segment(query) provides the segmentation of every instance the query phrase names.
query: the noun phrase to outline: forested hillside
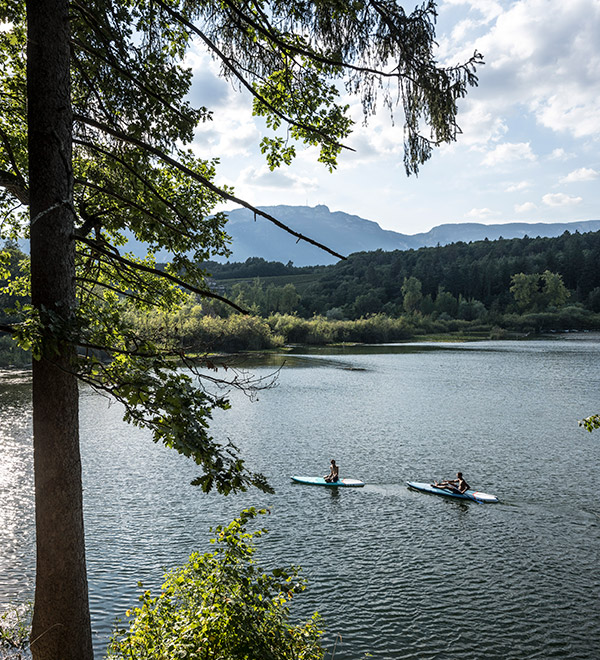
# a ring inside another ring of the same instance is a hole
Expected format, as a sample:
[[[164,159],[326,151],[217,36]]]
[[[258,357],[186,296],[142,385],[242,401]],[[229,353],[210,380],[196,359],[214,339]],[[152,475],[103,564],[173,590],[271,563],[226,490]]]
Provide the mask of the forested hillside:
[[[447,246],[405,251],[358,252],[334,266],[300,267],[251,257],[243,263],[223,264],[209,262],[204,265],[211,274],[211,288],[252,313],[246,317],[221,302],[199,301],[192,295],[178,313],[146,315],[130,310],[130,323],[151,337],[164,333],[196,352],[260,350],[290,343],[375,342],[396,341],[425,334],[464,333],[470,336],[504,337],[513,332],[526,333],[573,329],[600,329],[600,232],[583,234],[564,234],[558,238],[516,239],[452,244]],[[20,289],[8,290],[0,278],[0,324],[13,320],[10,310],[29,301]],[[4,266],[14,279],[28,268],[28,257],[13,246],[6,249]],[[26,364],[29,358],[7,337],[0,340],[0,364]]]
[[[537,286],[541,291],[545,285],[542,276],[546,271],[560,277],[568,292],[568,304],[578,304],[591,311],[600,312],[600,232],[582,234],[565,232],[561,237],[488,240],[415,250],[386,252],[382,251],[356,253],[338,264],[312,270],[255,259],[249,260],[244,264],[215,265],[211,270],[215,279],[228,293],[247,306],[255,305],[263,314],[294,311],[306,318],[315,314],[352,318],[383,312],[393,317],[412,310],[425,314],[444,313],[451,317],[471,318],[481,316],[484,311],[497,313],[535,311],[543,311],[540,296],[529,305],[519,303],[511,289],[516,274],[539,275]],[[278,294],[287,286],[288,308],[277,309]],[[290,286],[294,287],[297,299],[293,310],[289,310]],[[567,300],[546,298],[546,306],[562,304]],[[307,270],[311,276],[307,282]]]

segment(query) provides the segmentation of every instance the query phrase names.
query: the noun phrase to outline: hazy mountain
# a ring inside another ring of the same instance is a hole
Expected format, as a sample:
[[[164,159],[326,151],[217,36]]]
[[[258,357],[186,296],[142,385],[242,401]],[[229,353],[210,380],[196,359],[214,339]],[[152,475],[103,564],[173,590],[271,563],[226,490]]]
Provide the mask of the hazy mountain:
[[[262,209],[296,231],[326,245],[342,255],[348,255],[354,252],[381,249],[385,251],[415,249],[463,241],[467,242],[486,239],[534,237],[552,237],[561,235],[565,230],[582,233],[600,230],[600,220],[556,223],[514,223],[491,225],[472,223],[442,224],[427,232],[410,235],[383,229],[375,222],[341,211],[331,212],[327,206],[319,205],[315,207],[278,205],[261,207]],[[233,239],[233,253],[229,261],[243,262],[250,257],[261,257],[268,261],[293,262],[295,266],[318,265],[328,265],[337,262],[336,258],[323,251],[288,234],[260,216],[255,217],[248,209],[237,209],[228,212],[229,220],[225,229]],[[139,256],[143,256],[144,252],[136,241],[131,240],[122,252],[130,251]],[[157,261],[168,260],[168,254],[164,252],[157,254]],[[28,252],[28,244],[22,241],[21,248]]]
[[[566,230],[581,233],[600,230],[600,220],[563,223],[513,223],[494,225],[486,225],[475,223],[440,224],[427,232],[411,235],[382,229],[377,223],[343,212],[331,212],[327,206],[321,205],[314,207],[280,205],[260,208],[291,228],[322,243],[344,255],[359,251],[416,249],[462,241],[466,242],[486,239],[536,237],[552,237],[561,235]],[[334,263],[336,259],[327,253],[290,235],[258,215],[255,221],[253,213],[246,209],[238,209],[228,212],[229,219],[226,229],[233,239],[233,254],[229,260],[241,262],[250,257],[261,257],[269,261],[292,262],[297,266]]]

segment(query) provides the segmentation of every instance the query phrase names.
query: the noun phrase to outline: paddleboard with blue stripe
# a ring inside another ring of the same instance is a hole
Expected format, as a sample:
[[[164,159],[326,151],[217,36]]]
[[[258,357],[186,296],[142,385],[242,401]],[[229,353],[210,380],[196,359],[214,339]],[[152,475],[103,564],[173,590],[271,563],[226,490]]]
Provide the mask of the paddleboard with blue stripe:
[[[478,491],[468,490],[464,493],[459,493],[446,489],[436,487],[428,483],[407,481],[407,483],[409,488],[437,495],[480,502],[495,503],[499,501],[496,496]]]

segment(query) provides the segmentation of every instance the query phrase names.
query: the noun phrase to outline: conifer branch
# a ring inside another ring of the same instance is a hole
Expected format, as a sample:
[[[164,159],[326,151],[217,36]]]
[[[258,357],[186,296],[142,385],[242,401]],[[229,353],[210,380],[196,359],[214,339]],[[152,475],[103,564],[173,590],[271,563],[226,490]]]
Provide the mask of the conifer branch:
[[[157,3],[168,13],[175,18],[189,30],[201,38],[208,47],[222,62],[248,92],[275,115],[287,123],[298,128],[318,135],[325,141],[337,147],[351,151],[355,151],[354,149],[335,140],[315,126],[305,124],[297,121],[283,113],[259,93],[256,90],[240,72],[241,65],[235,63],[203,32],[178,12],[165,4],[162,0],[157,0]]]

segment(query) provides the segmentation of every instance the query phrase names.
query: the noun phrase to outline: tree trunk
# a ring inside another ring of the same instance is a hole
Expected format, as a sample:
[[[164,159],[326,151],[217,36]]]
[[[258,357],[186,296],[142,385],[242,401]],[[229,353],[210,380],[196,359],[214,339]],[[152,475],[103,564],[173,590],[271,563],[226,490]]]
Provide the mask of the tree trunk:
[[[31,269],[32,303],[39,312],[43,323],[42,358],[33,363],[33,413],[37,556],[36,586],[31,647],[34,660],[87,660],[93,658],[86,574],[78,420],[78,390],[74,367],[75,348],[67,342],[52,340],[53,329],[48,326],[47,312],[69,320],[75,307],[72,190],[71,150],[72,120],[69,65],[70,61],[68,12],[68,0],[31,0],[27,4],[28,26],[27,71],[30,208],[31,216]]]

